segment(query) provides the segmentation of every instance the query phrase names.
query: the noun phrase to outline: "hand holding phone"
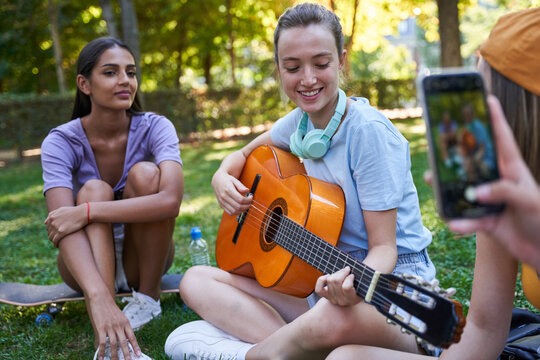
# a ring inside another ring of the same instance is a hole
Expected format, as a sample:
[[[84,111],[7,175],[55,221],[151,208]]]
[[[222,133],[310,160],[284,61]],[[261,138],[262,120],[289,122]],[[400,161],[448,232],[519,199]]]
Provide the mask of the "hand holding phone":
[[[429,155],[433,179],[433,183],[439,214],[444,219],[478,217],[502,212],[503,204],[480,204],[475,197],[474,186],[499,179],[499,174],[490,114],[487,106],[484,86],[481,76],[475,72],[449,72],[425,76],[419,79],[418,87],[424,110],[423,115],[426,125],[426,133],[429,145]]]

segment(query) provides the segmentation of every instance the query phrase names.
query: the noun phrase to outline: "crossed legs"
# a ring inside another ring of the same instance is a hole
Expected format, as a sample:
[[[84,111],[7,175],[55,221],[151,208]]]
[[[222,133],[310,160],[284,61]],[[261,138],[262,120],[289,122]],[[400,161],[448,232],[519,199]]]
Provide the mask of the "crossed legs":
[[[247,352],[246,359],[324,359],[334,349],[345,344],[363,344],[383,347],[415,353],[419,351],[414,337],[402,333],[398,327],[387,324],[383,315],[379,314],[373,306],[363,303],[348,307],[334,306],[323,298],[310,310],[306,300],[278,293],[260,286],[255,280],[226,272],[216,268],[198,266],[190,268],[185,274],[180,286],[180,293],[185,303],[203,318],[224,331],[244,341],[257,344]]]

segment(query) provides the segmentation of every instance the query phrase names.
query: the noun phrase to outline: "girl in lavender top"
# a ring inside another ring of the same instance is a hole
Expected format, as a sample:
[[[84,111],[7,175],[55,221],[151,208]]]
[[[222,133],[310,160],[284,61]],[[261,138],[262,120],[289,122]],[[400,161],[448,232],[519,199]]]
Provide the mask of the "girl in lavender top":
[[[134,331],[161,313],[159,299],[162,275],[169,269],[174,256],[173,229],[183,196],[183,174],[176,130],[169,120],[153,113],[142,112],[137,93],[136,67],[133,54],[125,44],[115,38],[99,38],[88,43],[79,54],[77,74],[77,91],[72,120],[52,130],[42,143],[42,163],[45,195],[49,213],[45,223],[50,241],[59,248],[58,267],[61,276],[68,285],[84,294],[97,345],[96,358],[149,358],[140,351]],[[115,291],[136,289],[122,312],[114,300]]]

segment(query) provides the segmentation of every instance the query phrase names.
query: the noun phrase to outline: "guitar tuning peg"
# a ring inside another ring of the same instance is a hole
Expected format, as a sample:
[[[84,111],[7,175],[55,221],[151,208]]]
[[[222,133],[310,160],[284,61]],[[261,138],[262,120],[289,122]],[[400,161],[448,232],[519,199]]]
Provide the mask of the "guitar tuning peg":
[[[396,322],[392,321],[391,319],[387,318],[386,321],[387,324],[396,325]]]
[[[411,334],[411,332],[405,328],[402,327],[401,330],[402,333],[407,334]]]
[[[455,288],[449,288],[447,289],[446,290],[446,295],[449,297],[453,296],[454,294],[455,296],[456,290]]]
[[[430,284],[431,288],[434,289],[438,288],[439,282],[439,280],[435,279],[433,279]]]
[[[416,342],[424,347],[429,351],[435,351],[436,349],[436,347],[430,343],[421,338],[417,336],[416,338]]]

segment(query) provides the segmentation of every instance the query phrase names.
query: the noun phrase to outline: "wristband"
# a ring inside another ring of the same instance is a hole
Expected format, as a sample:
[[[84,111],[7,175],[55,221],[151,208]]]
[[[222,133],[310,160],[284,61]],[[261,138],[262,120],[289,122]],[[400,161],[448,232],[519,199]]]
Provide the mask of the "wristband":
[[[86,202],[87,206],[87,225],[90,224],[90,211],[89,202]]]

